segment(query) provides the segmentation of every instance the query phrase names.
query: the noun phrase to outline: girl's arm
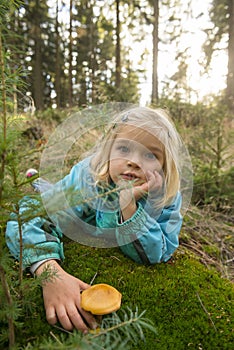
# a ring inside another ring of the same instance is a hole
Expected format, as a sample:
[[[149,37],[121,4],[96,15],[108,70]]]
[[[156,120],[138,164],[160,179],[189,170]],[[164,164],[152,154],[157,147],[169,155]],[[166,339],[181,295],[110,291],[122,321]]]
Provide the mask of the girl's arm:
[[[38,216],[36,212],[40,212],[40,202],[29,197],[24,197],[19,204],[20,209],[19,212],[21,219],[28,214],[34,218],[23,223],[21,227],[23,250],[23,268],[30,267],[33,263],[47,259],[63,260],[64,256],[63,251],[63,245],[61,241],[62,235],[63,235],[60,228],[45,217]],[[77,190],[85,185],[83,180],[87,177],[84,176],[89,164],[88,160],[84,160],[72,168],[71,172],[62,180],[53,186],[54,187],[41,195],[47,200],[56,203],[56,195],[63,191],[69,190],[71,188],[75,185]],[[6,242],[13,256],[18,260],[20,256],[20,232],[18,222],[17,214],[11,214],[10,219],[7,224],[6,233]],[[69,224],[73,219],[69,212],[59,212],[55,217],[55,222],[59,220],[61,217],[65,218],[63,221]],[[80,211],[76,211],[82,218],[83,212],[83,208],[80,204]],[[63,203],[57,200],[58,205],[63,205]]]
[[[35,262],[41,261],[42,263],[35,271],[35,275],[40,275],[44,270],[49,268],[52,274],[52,278],[46,279],[42,284],[44,302],[46,313],[46,318],[50,324],[55,324],[58,320],[65,329],[70,330],[74,328],[81,330],[83,332],[87,332],[88,328],[96,328],[96,323],[94,317],[80,308],[80,292],[90,286],[64,271],[57,261],[63,259],[63,247],[61,242],[62,232],[50,221],[45,218],[36,215],[36,211],[39,209],[37,201],[28,197],[24,197],[20,204],[20,215],[24,216],[28,211],[31,215],[35,209],[35,217],[24,223],[21,228],[23,248],[23,268],[31,266]],[[16,214],[11,214],[11,218],[7,224],[6,235],[6,242],[13,256],[19,261],[20,255],[20,235],[18,221]],[[79,173],[83,169],[76,166],[66,178],[62,180],[64,190],[75,183],[82,185],[79,179],[83,175]],[[56,185],[52,191],[47,191],[48,198],[53,196],[55,187],[61,188],[61,182]],[[80,212],[82,216],[82,206]],[[68,215],[66,217],[68,221]]]
[[[10,219],[7,223],[6,232],[6,242],[9,249],[13,256],[18,260],[20,259],[21,239],[22,238],[23,268],[29,267],[36,262],[47,259],[63,260],[64,257],[63,252],[63,246],[61,242],[62,232],[50,221],[45,218],[36,215],[36,211],[40,211],[39,207],[40,205],[38,201],[25,196],[20,202],[20,207],[19,214],[21,218],[28,213],[33,216],[33,212],[35,209],[35,217],[29,221],[25,221],[19,230],[19,222],[16,214],[11,214]]]
[[[159,216],[155,218],[149,215],[139,202],[137,210],[131,218],[117,225],[117,240],[121,250],[128,256],[139,263],[151,264],[168,261],[179,245],[179,235],[182,224],[182,217],[180,213],[181,201],[181,196],[179,192],[170,206],[164,208]]]

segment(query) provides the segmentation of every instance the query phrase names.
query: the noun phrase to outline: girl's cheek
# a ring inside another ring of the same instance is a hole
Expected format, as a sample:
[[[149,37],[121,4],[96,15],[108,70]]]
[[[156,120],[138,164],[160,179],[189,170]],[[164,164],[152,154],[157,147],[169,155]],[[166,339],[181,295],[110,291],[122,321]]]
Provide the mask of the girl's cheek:
[[[158,160],[155,165],[155,167],[154,171],[156,171],[161,172],[162,170],[162,165]]]

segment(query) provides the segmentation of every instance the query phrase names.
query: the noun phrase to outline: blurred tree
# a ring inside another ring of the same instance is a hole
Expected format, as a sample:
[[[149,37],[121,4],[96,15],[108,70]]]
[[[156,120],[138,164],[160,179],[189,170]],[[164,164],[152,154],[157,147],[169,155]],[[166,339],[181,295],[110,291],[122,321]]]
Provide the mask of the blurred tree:
[[[49,50],[52,48],[50,36],[51,32],[50,28],[51,22],[48,16],[48,7],[45,1],[34,0],[25,2],[25,25],[27,29],[25,32],[30,60],[33,74],[30,77],[30,82],[32,85],[32,96],[35,102],[35,105],[38,110],[44,109],[47,105],[47,99],[50,95],[50,86],[48,82],[50,79],[50,72],[48,58],[53,57],[54,55],[54,47],[52,52]]]
[[[129,17],[132,10],[131,3],[118,1],[114,0],[106,6],[100,6],[93,0],[82,0],[76,8],[76,30],[74,34],[75,38],[73,50],[77,51],[74,59],[76,62],[75,70],[76,68],[75,87],[76,100],[79,105],[86,105],[92,103],[100,103],[112,99],[120,101],[128,99],[136,101],[136,95],[139,100],[139,96],[137,89],[138,80],[133,75],[134,70],[132,67],[131,59],[129,55],[130,48],[127,47],[127,41],[125,41],[126,29],[128,26]],[[120,17],[123,22],[123,27],[121,24]],[[121,38],[122,44],[119,42]]]
[[[153,57],[152,78],[152,95],[151,100],[152,104],[153,104],[157,103],[158,99],[158,59],[159,33],[159,2],[158,0],[154,0],[153,3],[153,33],[152,31],[153,39]]]
[[[207,38],[204,48],[206,55],[206,66],[209,67],[214,53],[221,48],[220,43],[225,43],[228,54],[228,68],[227,77],[226,100],[228,105],[231,111],[234,111],[234,0],[213,0],[211,5],[210,12],[210,18],[213,25],[212,27],[206,30]]]
[[[70,0],[69,3],[69,47],[68,62],[69,66],[68,85],[68,94],[69,102],[68,100],[69,107],[72,107],[73,103],[73,76],[73,67],[72,69],[73,61],[73,0]]]
[[[33,0],[26,1],[21,5],[19,16],[20,14],[21,31],[24,38],[24,53],[21,64],[25,71],[31,73],[27,75],[26,80],[32,97],[35,102],[36,109],[41,110],[51,106],[51,92],[54,88],[52,81],[52,76],[54,75],[55,67],[54,57],[56,57],[55,44],[55,26],[49,14],[49,8],[46,1]]]
[[[47,1],[49,0],[25,0],[16,14],[12,16],[10,22],[12,27],[22,34],[23,40],[14,36],[14,47],[22,48],[21,54],[17,56],[19,65],[26,73],[25,78],[28,88],[27,94],[34,100],[37,110],[53,107],[84,106],[91,103],[99,103],[114,98],[119,101],[122,97],[136,100],[138,80],[135,73],[136,69],[132,65],[132,42],[136,40],[140,41],[143,33],[136,33],[136,29],[141,20],[140,11],[136,14],[131,1],[124,2],[113,0],[107,4],[90,0],[70,1],[66,3],[62,0]],[[125,94],[120,85],[124,79],[124,84]],[[113,95],[113,88],[117,89]],[[111,92],[110,97],[107,92]]]
[[[61,106],[61,72],[60,65],[61,67],[60,52],[60,42],[59,23],[59,17],[58,19],[59,13],[59,1],[57,0],[56,3],[56,9],[55,22],[56,48],[56,56],[55,77],[55,85],[56,101],[56,105],[59,109]]]
[[[229,26],[228,31],[229,40],[228,41],[228,66],[227,83],[226,98],[227,96],[228,105],[233,112],[234,112],[234,0],[229,0],[228,3]]]
[[[23,71],[24,56],[25,52],[24,38],[22,34],[22,28],[20,15],[19,8],[21,1],[11,1],[9,4],[5,5],[2,3],[2,7],[7,13],[8,15],[2,16],[1,20],[2,26],[2,45],[4,46],[4,50],[6,54],[8,71],[8,80],[11,86],[11,96],[8,96],[7,101],[8,107],[16,116],[18,109],[20,106],[19,100],[22,96],[19,92],[19,87],[17,81],[17,77],[14,81],[14,88],[11,83],[10,77],[17,76],[19,71]],[[23,86],[21,81],[21,90]]]
[[[116,37],[116,69],[115,67],[116,73],[116,77],[115,84],[117,89],[120,89],[121,79],[121,53],[120,34],[121,30],[120,25],[120,0],[116,0],[116,25],[115,29]]]
[[[182,36],[186,33],[183,24],[185,17],[188,21],[192,17],[191,2],[193,0],[188,0],[185,2],[181,2],[181,0],[164,0],[160,2],[157,0],[150,0],[146,1],[142,0],[141,2],[137,1],[134,1],[135,6],[141,10],[141,21],[143,20],[145,25],[152,27],[152,80],[151,103],[154,104],[158,102],[159,96],[159,85],[165,84],[164,85],[163,93],[169,94],[172,96],[181,98],[187,96],[188,84],[188,76],[187,78],[188,64],[187,60],[189,53],[188,47],[181,50],[180,45]],[[164,57],[166,50],[171,57],[174,57],[174,61],[175,73],[170,76],[165,71],[165,78],[163,82],[159,81],[158,70],[159,59]],[[170,51],[166,48],[170,46]]]
[[[42,13],[39,0],[35,0],[35,6],[32,13],[33,14],[33,18],[32,35],[34,39],[34,77],[33,75],[34,82],[33,86],[34,90],[34,97],[37,110],[38,109],[43,109],[44,105],[43,104],[43,94],[42,90],[41,90],[43,86],[42,69],[42,41],[41,22],[40,24],[41,19],[41,15]]]
[[[56,0],[55,13],[55,68],[54,75],[52,71],[52,81],[54,84],[54,88],[56,97],[55,99],[57,108],[64,107],[66,98],[68,94],[66,91],[67,86],[65,82],[64,71],[64,46],[63,39],[61,33],[63,30],[63,23],[61,23],[59,18],[63,9],[64,5],[63,1]],[[51,101],[52,105],[54,103]]]
[[[82,106],[92,103],[97,103],[98,93],[98,86],[100,82],[100,76],[104,74],[101,70],[102,65],[101,56],[106,57],[101,46],[102,40],[102,25],[101,23],[103,18],[101,14],[101,9],[97,6],[95,0],[83,0],[75,8],[77,14],[75,18],[73,56],[74,65],[73,67],[76,71],[74,78],[74,90],[76,103]],[[109,36],[108,30],[105,34]],[[113,46],[112,41],[108,43]]]
[[[166,0],[164,3],[165,7],[164,10],[164,14],[167,7],[168,11],[168,22],[167,28],[164,33],[164,37],[163,42],[164,45],[171,45],[174,49],[174,53],[171,49],[171,54],[174,60],[173,64],[175,67],[175,72],[171,75],[168,74],[165,80],[166,84],[163,93],[165,95],[169,95],[177,100],[190,101],[190,92],[188,72],[189,68],[189,60],[191,57],[191,44],[186,38],[187,34],[189,34],[190,28],[189,31],[183,23],[188,22],[194,19],[194,15],[192,5],[192,0],[187,0],[185,3],[180,0],[174,0],[173,7],[171,1]],[[191,32],[193,31],[191,28]]]

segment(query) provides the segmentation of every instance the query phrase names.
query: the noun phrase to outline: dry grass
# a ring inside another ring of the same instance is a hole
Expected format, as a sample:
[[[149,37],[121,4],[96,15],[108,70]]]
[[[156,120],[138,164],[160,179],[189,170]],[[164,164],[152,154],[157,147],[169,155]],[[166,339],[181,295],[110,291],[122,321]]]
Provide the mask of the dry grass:
[[[213,266],[221,273],[222,277],[227,278],[234,282],[234,227],[233,228],[234,217],[229,214],[231,213],[223,213],[215,212],[208,207],[203,208],[203,210],[199,209],[195,206],[191,206],[186,215],[181,237],[181,245],[195,254],[206,267]]]

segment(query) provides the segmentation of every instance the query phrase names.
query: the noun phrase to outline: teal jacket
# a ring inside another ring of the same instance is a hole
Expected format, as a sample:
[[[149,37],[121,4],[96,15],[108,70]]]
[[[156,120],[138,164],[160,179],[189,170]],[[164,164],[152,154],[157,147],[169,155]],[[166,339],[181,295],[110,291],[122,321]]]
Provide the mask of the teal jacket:
[[[23,265],[25,269],[34,263],[49,258],[63,260],[64,258],[62,239],[63,233],[75,241],[89,245],[100,246],[91,239],[105,240],[107,246],[119,246],[123,253],[138,263],[145,264],[153,264],[169,260],[179,244],[179,235],[182,223],[182,217],[180,213],[181,203],[181,194],[178,192],[171,204],[156,211],[146,199],[141,199],[137,204],[137,210],[131,218],[121,223],[121,214],[115,198],[109,196],[109,201],[102,194],[101,190],[94,184],[90,170],[90,157],[83,160],[74,166],[69,174],[41,195],[48,214],[42,217],[37,215],[32,219],[24,222],[22,226],[23,256]],[[13,256],[19,260],[20,250],[19,229],[16,215],[12,214],[7,224],[6,235],[6,242]],[[24,197],[20,204],[20,214],[23,218],[24,213],[35,210],[36,200],[29,197]],[[71,193],[75,193],[72,199],[68,199]]]

